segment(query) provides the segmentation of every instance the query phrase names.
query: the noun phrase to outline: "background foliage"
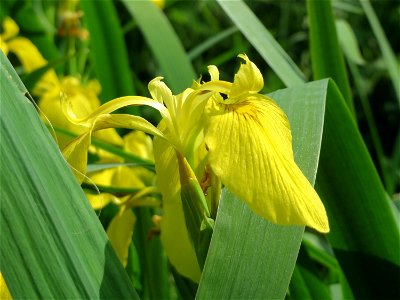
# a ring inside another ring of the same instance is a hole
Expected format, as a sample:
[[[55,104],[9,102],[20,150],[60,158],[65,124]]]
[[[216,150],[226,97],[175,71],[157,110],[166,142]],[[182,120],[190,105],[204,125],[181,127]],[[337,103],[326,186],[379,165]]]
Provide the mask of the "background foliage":
[[[96,77],[102,86],[100,98],[103,103],[117,97],[134,94],[149,96],[146,83],[160,74],[176,94],[202,74],[205,78],[208,64],[216,64],[222,72],[221,77],[229,79],[237,67],[236,55],[245,52],[262,71],[265,79],[264,93],[271,93],[289,116],[294,134],[294,149],[298,163],[311,182],[316,181],[316,188],[327,209],[332,231],[325,237],[301,228],[275,228],[263,220],[261,226],[251,213],[243,210],[229,192],[225,190],[200,287],[177,274],[169,264],[158,237],[147,238],[154,209],[141,207],[134,209],[137,220],[125,272],[120,266],[97,221],[82,201],[83,194],[55,150],[54,144],[23,96],[26,92],[14,74],[11,83],[7,79],[13,70],[2,55],[1,102],[1,165],[1,270],[14,297],[55,297],[63,295],[100,298],[109,295],[155,299],[195,298],[228,297],[256,298],[273,297],[293,299],[393,299],[399,297],[400,261],[399,218],[400,196],[399,73],[400,41],[394,33],[400,31],[400,4],[395,1],[169,1],[160,9],[148,1],[82,1],[76,8],[72,1],[1,1],[0,22],[10,15],[20,27],[19,36],[30,38],[50,64],[27,75],[15,55],[10,54],[8,58],[30,93],[44,71],[53,67],[59,76],[72,75],[80,77],[83,82]],[[79,28],[88,33],[89,39],[68,38],[61,34],[63,5],[69,5],[84,14],[79,20]],[[86,245],[84,239],[70,234],[66,228],[78,228],[83,218],[96,229],[92,245]],[[42,253],[48,237],[56,244],[44,253],[53,258],[47,267],[58,268],[71,293],[65,295],[57,276],[44,267]],[[49,199],[63,193],[56,189],[67,189],[79,194],[68,206],[75,209],[67,214],[66,200],[48,207]],[[29,128],[29,134],[43,137],[43,150],[33,146],[34,140],[18,138],[28,126],[17,120],[26,118],[36,125]],[[53,175],[40,167],[37,175],[26,171],[40,164],[40,155],[50,155],[56,164]],[[97,213],[103,228],[107,228],[118,210],[112,203]],[[160,117],[152,109],[129,109],[127,113],[138,114],[156,124]],[[232,253],[223,252],[227,236],[243,236],[243,240],[232,240]],[[244,267],[253,263],[263,267],[253,272]],[[47,183],[55,186],[55,191],[45,189],[50,195],[42,192]],[[64,176],[70,179],[54,184],[52,179]],[[57,217],[34,219],[43,212]],[[18,221],[31,219],[31,226],[22,226]],[[118,291],[109,289],[118,281]],[[31,153],[35,162],[24,159]],[[30,150],[13,153],[14,148]],[[25,207],[18,207],[22,197]],[[17,104],[30,112],[20,111]],[[224,276],[237,272],[237,277]],[[7,104],[14,100],[15,107]],[[42,240],[35,235],[47,237]]]

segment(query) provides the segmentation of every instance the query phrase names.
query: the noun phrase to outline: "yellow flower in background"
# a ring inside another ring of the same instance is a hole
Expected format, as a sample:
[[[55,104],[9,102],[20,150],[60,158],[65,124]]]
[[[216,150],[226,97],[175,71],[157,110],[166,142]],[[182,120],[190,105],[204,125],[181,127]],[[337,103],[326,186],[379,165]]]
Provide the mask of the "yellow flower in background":
[[[17,24],[10,18],[6,17],[3,22],[4,33],[0,36],[1,48],[6,55],[10,53],[10,52],[16,55],[25,71],[28,73],[33,71],[46,65],[47,62],[40,53],[36,46],[27,38],[18,36],[19,28]],[[53,70],[48,70],[42,77],[40,81],[35,88],[34,93],[40,95],[41,92],[52,89],[58,82],[57,74]]]
[[[86,172],[86,153],[89,146],[92,133],[108,128],[123,127],[139,130],[154,135],[154,154],[157,177],[157,185],[163,197],[163,217],[161,223],[161,239],[172,265],[182,274],[195,281],[199,281],[201,271],[186,227],[182,204],[178,157],[184,156],[198,176],[205,173],[201,168],[208,166],[220,181],[250,206],[255,213],[272,222],[282,225],[305,225],[322,232],[329,232],[329,227],[325,209],[316,192],[297,166],[294,160],[289,122],[285,114],[269,97],[259,94],[263,86],[263,78],[257,67],[244,55],[240,55],[244,62],[235,76],[233,83],[219,80],[219,71],[214,65],[209,67],[211,80],[202,84],[196,83],[178,95],[173,95],[160,76],[149,82],[149,90],[153,99],[136,96],[118,98],[103,105],[86,117],[81,118],[75,114],[69,101],[65,102],[64,110],[66,115],[71,122],[87,128],[83,134],[65,148],[63,152],[68,161],[79,171]],[[115,110],[128,105],[148,105],[158,110],[163,118],[157,128],[144,119],[136,116],[111,114]]]
[[[61,95],[68,97],[75,114],[80,117],[85,117],[101,105],[98,96],[101,90],[100,84],[95,80],[89,81],[86,85],[82,85],[79,79],[73,76],[69,76],[59,79],[54,70],[50,68],[40,79],[32,92],[39,97],[39,107],[41,111],[45,116],[45,121],[50,121],[52,126],[58,127],[72,132],[78,134],[82,133],[84,129],[68,121],[63,113],[61,105]],[[46,66],[48,62],[41,54],[35,45],[27,38],[18,36],[19,29],[16,23],[10,17],[5,17],[3,24],[4,32],[1,36],[1,47],[5,54],[12,53],[16,55],[26,73],[29,73],[39,68]],[[99,132],[96,137],[116,145],[123,145],[122,140],[114,130],[110,130]],[[65,135],[57,134],[57,138],[59,143],[60,148],[64,148],[72,139]]]
[[[3,29],[1,34],[0,35],[0,48],[6,56],[7,54],[8,56],[9,48],[7,42],[12,38],[13,38],[18,35],[19,29],[17,25],[11,18],[7,16],[4,19],[2,26]]]

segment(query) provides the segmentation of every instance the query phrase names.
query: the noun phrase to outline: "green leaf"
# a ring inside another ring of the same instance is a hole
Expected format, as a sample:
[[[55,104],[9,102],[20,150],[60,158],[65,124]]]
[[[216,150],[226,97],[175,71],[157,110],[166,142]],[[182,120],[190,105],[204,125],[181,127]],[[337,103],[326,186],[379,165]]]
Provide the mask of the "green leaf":
[[[394,53],[390,46],[386,36],[369,0],[360,0],[360,2],[371,26],[380,48],[382,52],[383,58],[393,84],[398,100],[400,105],[400,72],[398,62]]]
[[[325,299],[327,300],[332,298],[328,285],[324,280],[324,269],[312,259],[303,244],[300,249],[300,250],[296,266],[293,275],[292,280],[289,287],[291,299]],[[304,294],[306,289],[309,296]]]
[[[137,22],[149,46],[160,66],[163,75],[168,85],[175,94],[180,92],[191,85],[196,76],[192,66],[183,46],[170,23],[162,11],[149,1],[135,1],[121,0],[125,5]]]
[[[232,299],[237,298],[258,299],[283,299],[287,291],[299,249],[303,233],[304,227],[296,226],[279,226],[271,223],[254,214],[245,203],[241,201],[229,191],[225,189],[222,194],[220,205],[208,254],[197,294],[197,299]],[[275,92],[271,95],[288,115],[292,129],[294,151],[296,162],[310,181],[314,182],[316,174],[321,140],[328,80],[322,80]]]
[[[336,82],[349,107],[350,111],[354,114],[354,106],[350,87],[347,75],[343,56],[339,44],[330,0],[318,1],[308,0],[307,5],[309,25],[310,35],[310,49],[314,80],[331,77]]]
[[[270,66],[286,86],[290,87],[298,85],[305,81],[304,76],[292,60],[270,33],[257,18],[247,5],[242,1],[228,1],[218,0],[219,5],[222,7],[232,21]]]
[[[135,93],[128,57],[122,31],[114,4],[109,0],[101,1],[81,1],[80,4],[84,12],[85,22],[90,33],[91,45],[90,57],[97,77],[102,87],[101,100],[105,102],[118,97],[132,95]],[[131,107],[129,111],[137,113],[140,109]]]
[[[327,237],[348,280],[354,295],[356,299],[395,299],[400,297],[400,290],[397,285],[400,274],[400,235],[397,221],[400,215],[392,208],[389,198],[386,194],[369,154],[350,112],[346,107],[344,100],[335,84],[331,81],[329,86],[323,138],[316,187],[318,192],[326,207],[331,228],[331,232]]]
[[[2,141],[0,146],[2,167],[0,171],[1,186],[0,227],[1,231],[0,268],[14,299],[24,299],[100,298],[139,299],[116,256],[96,215],[90,206],[76,180],[31,102],[24,95],[25,91],[7,59],[1,52],[1,101],[0,130]]]

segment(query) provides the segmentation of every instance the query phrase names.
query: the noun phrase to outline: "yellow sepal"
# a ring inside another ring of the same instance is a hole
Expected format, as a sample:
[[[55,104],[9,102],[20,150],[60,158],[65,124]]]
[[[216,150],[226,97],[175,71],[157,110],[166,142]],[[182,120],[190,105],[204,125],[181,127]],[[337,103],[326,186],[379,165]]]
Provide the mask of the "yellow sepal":
[[[209,117],[205,131],[205,141],[209,150],[209,162],[214,172],[229,189],[248,204],[255,213],[275,223],[283,225],[306,225],[324,233],[329,231],[328,221],[324,207],[318,195],[295,163],[292,150],[290,127],[286,115],[271,99],[260,95],[254,95],[243,100],[236,104],[227,104],[215,102],[209,108]]]

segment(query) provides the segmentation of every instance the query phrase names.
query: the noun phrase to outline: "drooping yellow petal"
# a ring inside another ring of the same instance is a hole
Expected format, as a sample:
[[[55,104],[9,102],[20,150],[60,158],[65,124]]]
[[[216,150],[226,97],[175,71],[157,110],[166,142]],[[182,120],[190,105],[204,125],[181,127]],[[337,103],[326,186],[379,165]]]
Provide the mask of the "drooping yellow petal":
[[[210,116],[205,131],[205,141],[209,150],[209,162],[213,171],[229,189],[248,204],[254,212],[274,223],[285,225],[295,224],[309,226],[321,232],[329,232],[329,226],[324,207],[316,192],[295,163],[292,151],[291,135],[288,121],[283,111],[271,100],[260,95],[250,97],[239,103],[229,105],[215,102],[210,108],[209,112]]]
[[[107,230],[107,234],[114,249],[117,255],[124,267],[125,267],[127,263],[128,253],[129,246],[132,240],[132,236],[134,228],[136,221],[136,217],[130,208],[125,210],[120,211],[112,220]]]
[[[180,194],[180,184],[178,162],[173,147],[165,140],[155,137],[154,140],[154,149],[157,177],[157,185],[163,197],[163,214],[161,222],[161,240],[171,263],[179,273],[189,278],[195,282],[199,282],[201,274],[200,268],[198,264],[195,252],[190,241],[188,232],[186,226]]]
[[[235,98],[249,93],[252,94],[258,93],[264,86],[263,78],[261,73],[255,64],[249,60],[249,58],[244,54],[237,56],[242,58],[245,62],[241,65],[238,71],[235,75],[231,91],[229,94],[229,98]]]
[[[91,140],[91,136],[92,132],[109,128],[125,128],[139,130],[152,134],[159,137],[164,138],[163,133],[146,120],[140,117],[131,115],[107,114],[96,116],[91,127],[83,134],[74,140],[66,146],[63,151],[64,156],[72,168],[79,182],[82,182],[86,172],[87,160],[87,153]]]
[[[145,105],[150,106],[158,110],[162,116],[167,122],[171,122],[171,118],[169,113],[166,107],[160,103],[154,100],[145,97],[137,96],[129,96],[125,97],[117,98],[106,103],[97,108],[89,115],[83,118],[79,118],[73,108],[69,100],[65,98],[62,104],[64,113],[67,117],[72,123],[77,124],[88,127],[91,127],[95,119],[100,115],[109,114],[120,108],[128,106],[134,106]]]

